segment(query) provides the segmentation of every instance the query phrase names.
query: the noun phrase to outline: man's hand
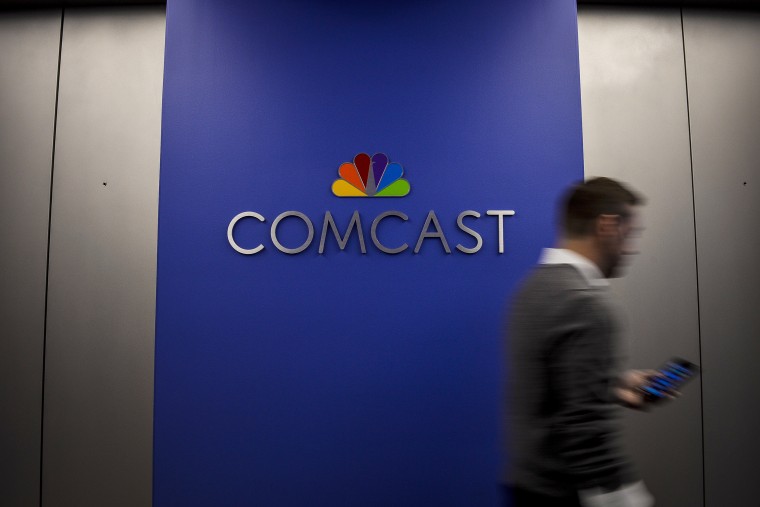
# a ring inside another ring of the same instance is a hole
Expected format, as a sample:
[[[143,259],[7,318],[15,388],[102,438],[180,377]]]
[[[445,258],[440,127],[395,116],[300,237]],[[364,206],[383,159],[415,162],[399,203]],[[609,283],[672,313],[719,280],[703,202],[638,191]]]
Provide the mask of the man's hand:
[[[615,394],[622,404],[631,408],[641,409],[645,406],[644,394],[640,388],[647,383],[654,377],[660,374],[655,370],[628,370],[620,376],[618,385],[614,389]]]

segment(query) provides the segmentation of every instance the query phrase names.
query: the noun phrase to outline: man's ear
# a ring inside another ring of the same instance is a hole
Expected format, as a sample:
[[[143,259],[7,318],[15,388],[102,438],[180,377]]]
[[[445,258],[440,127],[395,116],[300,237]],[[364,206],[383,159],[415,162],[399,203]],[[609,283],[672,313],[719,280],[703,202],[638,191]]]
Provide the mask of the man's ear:
[[[620,215],[614,214],[601,214],[596,218],[595,225],[595,232],[598,237],[604,237],[617,233],[617,228],[620,223]]]

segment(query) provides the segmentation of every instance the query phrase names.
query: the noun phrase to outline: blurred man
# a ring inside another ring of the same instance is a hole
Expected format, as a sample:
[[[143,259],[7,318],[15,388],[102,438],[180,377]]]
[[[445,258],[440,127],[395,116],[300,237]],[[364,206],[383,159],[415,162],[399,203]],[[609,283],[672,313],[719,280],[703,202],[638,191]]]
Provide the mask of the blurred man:
[[[517,507],[584,506],[648,507],[654,503],[622,452],[619,442],[619,410],[621,406],[636,408],[644,403],[638,388],[650,377],[648,372],[632,370],[622,373],[617,370],[620,333],[618,313],[606,280],[617,274],[625,256],[631,253],[631,241],[638,231],[636,208],[642,199],[617,181],[607,178],[596,178],[572,187],[567,193],[560,211],[560,235],[557,248],[544,250],[538,265],[524,281],[513,302],[508,331],[509,384],[508,416],[509,466],[506,479],[511,505]]]

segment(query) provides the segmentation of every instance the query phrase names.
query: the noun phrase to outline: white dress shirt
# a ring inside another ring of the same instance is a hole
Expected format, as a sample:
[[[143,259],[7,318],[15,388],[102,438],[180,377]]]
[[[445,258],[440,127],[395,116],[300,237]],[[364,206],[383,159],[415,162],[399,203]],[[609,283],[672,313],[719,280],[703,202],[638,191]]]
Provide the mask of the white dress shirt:
[[[598,287],[609,286],[609,283],[600,270],[597,265],[587,258],[571,250],[558,248],[547,248],[543,250],[539,260],[539,264],[567,264],[576,268],[587,281],[589,285]]]

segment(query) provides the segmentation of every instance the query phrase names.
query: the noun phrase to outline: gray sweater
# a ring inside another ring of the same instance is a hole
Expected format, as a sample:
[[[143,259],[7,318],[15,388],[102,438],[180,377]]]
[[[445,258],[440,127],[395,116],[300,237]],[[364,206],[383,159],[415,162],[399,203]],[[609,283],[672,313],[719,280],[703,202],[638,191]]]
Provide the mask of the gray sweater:
[[[619,408],[611,391],[618,377],[618,344],[620,331],[616,308],[608,288],[591,286],[574,267],[566,264],[537,266],[522,285],[513,302],[507,335],[508,377],[507,422],[508,462],[506,483],[549,495],[567,495],[579,490],[596,487],[612,489],[637,480],[621,450],[619,440]]]

